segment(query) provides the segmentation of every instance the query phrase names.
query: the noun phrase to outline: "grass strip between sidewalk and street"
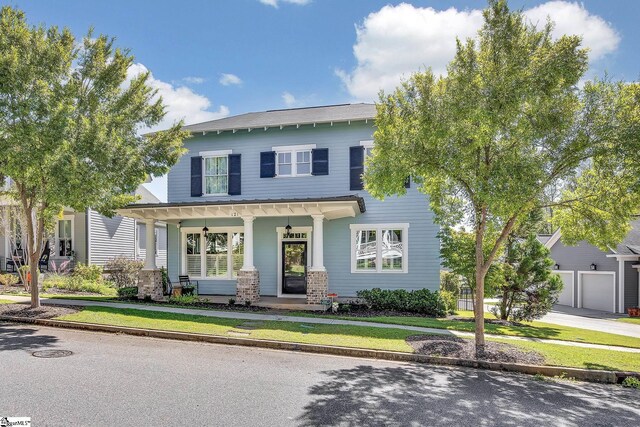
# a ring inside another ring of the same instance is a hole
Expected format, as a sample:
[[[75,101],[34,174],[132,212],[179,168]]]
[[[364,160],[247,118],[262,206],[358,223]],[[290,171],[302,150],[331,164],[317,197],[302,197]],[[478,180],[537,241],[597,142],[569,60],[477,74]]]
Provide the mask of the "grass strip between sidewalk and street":
[[[622,318],[616,319],[616,320],[621,322],[633,324],[640,325],[640,318],[638,317],[630,318]]]
[[[307,324],[297,322],[275,321],[249,321],[241,319],[231,319],[203,316],[106,307],[86,307],[79,312],[58,317],[59,320],[110,325],[227,336],[238,336],[255,339],[274,340],[289,342],[408,352],[414,351],[404,340],[409,336],[419,334],[413,331],[399,329],[344,325]],[[612,350],[582,348],[561,345],[499,339],[491,339],[539,352],[546,358],[546,364],[591,369],[624,370],[640,371],[640,358],[639,354]]]

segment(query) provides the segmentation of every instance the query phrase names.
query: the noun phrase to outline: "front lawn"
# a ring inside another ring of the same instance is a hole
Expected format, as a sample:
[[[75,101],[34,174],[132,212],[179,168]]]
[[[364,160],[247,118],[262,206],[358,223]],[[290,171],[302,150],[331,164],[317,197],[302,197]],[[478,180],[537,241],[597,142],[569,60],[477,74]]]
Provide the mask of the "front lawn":
[[[57,319],[70,321],[174,331],[199,333],[223,336],[229,336],[302,343],[409,352],[414,351],[405,341],[409,335],[417,335],[414,331],[390,328],[383,328],[359,326],[306,324],[298,322],[268,321],[251,321],[239,319],[228,319],[205,316],[103,307],[85,307],[82,311],[62,316]],[[533,343],[502,339],[494,340],[537,351],[545,357],[545,364],[594,369],[625,370],[640,371],[640,358],[638,353],[583,348],[541,343]]]
[[[630,318],[632,317],[628,317],[624,318],[620,318],[616,319],[617,321],[634,324],[640,325],[640,318],[636,317]]]
[[[0,304],[11,304],[15,303],[15,301],[4,299],[0,299]]]
[[[620,335],[535,321],[521,326],[506,326],[488,323],[485,324],[485,331],[489,334],[569,341],[636,348],[640,348],[640,338],[629,337]],[[337,318],[355,321],[362,321],[430,328],[453,330],[473,333],[475,329],[475,323],[471,321],[464,321],[442,318],[395,316],[382,316],[366,317],[323,315],[304,312],[296,312],[295,316],[312,317],[324,317]],[[472,312],[462,311],[457,314],[458,317],[473,317]],[[496,319],[492,314],[486,313],[485,319]]]

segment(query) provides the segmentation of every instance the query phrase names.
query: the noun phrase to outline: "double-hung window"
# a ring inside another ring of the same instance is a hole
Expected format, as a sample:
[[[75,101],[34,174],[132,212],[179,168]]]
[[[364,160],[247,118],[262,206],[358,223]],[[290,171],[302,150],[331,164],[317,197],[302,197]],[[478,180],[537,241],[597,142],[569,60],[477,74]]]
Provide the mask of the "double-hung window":
[[[408,269],[408,232],[409,224],[351,224],[351,255],[352,273],[406,273]]]
[[[201,152],[200,154],[203,160],[203,192],[205,196],[210,195],[228,195],[228,174],[228,155],[231,154],[231,150],[225,150],[223,151]]]
[[[197,228],[182,229],[183,237],[183,272],[195,278],[208,279],[232,279],[236,277],[243,264],[244,238],[243,227],[212,227],[205,236],[201,229]]]
[[[56,237],[57,239],[57,255],[63,257],[67,257],[72,255],[73,245],[73,221],[69,218],[59,219],[57,223]]]
[[[287,146],[275,147],[271,149],[276,152],[276,176],[283,177],[311,176],[312,171],[312,151],[315,147],[315,143],[310,145]]]
[[[367,165],[367,159],[371,157],[372,157],[372,152],[374,144],[374,140],[369,140],[365,141],[361,141],[360,144],[363,147],[364,151],[364,168],[366,171]]]

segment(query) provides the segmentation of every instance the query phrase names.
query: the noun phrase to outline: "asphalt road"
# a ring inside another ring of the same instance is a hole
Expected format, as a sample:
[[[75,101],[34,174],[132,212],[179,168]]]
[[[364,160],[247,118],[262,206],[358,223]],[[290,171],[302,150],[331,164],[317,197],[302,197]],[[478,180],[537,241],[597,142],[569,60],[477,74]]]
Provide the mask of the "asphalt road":
[[[555,426],[572,425],[609,426],[637,425],[640,418],[640,391],[614,386],[565,381],[559,382],[542,382],[526,376],[465,369],[424,366],[357,359],[174,341],[0,323],[0,416],[31,416],[34,426],[159,426],[163,425],[226,426],[346,425],[351,426],[379,425],[472,426]],[[31,352],[46,349],[69,349],[75,354],[65,358],[47,359],[33,357]]]

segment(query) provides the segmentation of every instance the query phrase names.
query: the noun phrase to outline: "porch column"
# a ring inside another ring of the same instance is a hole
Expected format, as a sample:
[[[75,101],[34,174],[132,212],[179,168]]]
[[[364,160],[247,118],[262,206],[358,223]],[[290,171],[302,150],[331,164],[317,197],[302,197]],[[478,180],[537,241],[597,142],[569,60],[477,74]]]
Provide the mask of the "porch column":
[[[146,237],[146,252],[144,268],[148,270],[154,270],[158,267],[156,265],[155,254],[156,241],[155,230],[155,225],[156,221],[153,219],[145,219]]]
[[[236,300],[240,303],[254,303],[259,302],[260,294],[260,282],[258,270],[255,268],[253,258],[253,226],[254,216],[243,216],[244,226],[244,242],[243,265],[237,276],[236,293]]]
[[[249,271],[255,270],[253,258],[253,226],[254,216],[244,216],[242,218],[244,222],[244,252],[243,265],[242,270]]]
[[[163,285],[161,272],[157,267],[155,259],[156,238],[155,233],[155,225],[156,221],[153,219],[145,219],[146,239],[146,250],[144,268],[139,272],[138,295],[139,299],[163,300]]]
[[[312,237],[313,245],[313,252],[312,265],[311,269],[314,271],[325,271],[323,260],[323,227],[324,215],[312,215],[313,221],[313,233]]]
[[[324,265],[323,256],[323,227],[324,215],[312,215],[313,221],[313,228],[312,239],[313,243],[312,266],[307,274],[307,304],[319,304],[327,297],[328,289],[328,274]]]

